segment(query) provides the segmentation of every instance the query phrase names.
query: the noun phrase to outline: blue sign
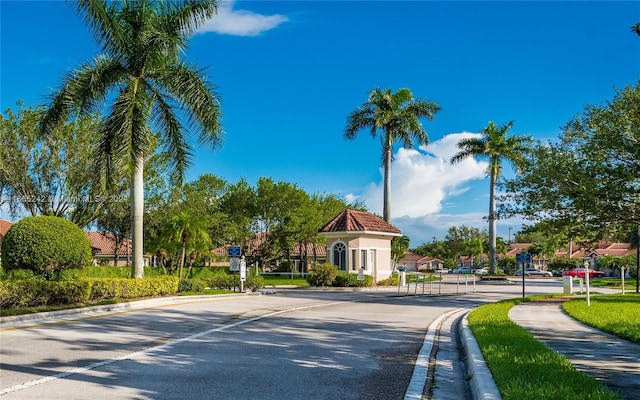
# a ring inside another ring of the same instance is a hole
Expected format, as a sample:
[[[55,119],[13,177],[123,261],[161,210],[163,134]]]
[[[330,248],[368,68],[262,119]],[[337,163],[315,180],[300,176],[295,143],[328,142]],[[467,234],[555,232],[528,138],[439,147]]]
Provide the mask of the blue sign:
[[[529,253],[519,253],[517,254],[516,255],[516,262],[519,263],[531,263],[531,254]]]
[[[240,257],[241,255],[241,247],[239,246],[229,246],[228,249],[228,256],[231,257]]]

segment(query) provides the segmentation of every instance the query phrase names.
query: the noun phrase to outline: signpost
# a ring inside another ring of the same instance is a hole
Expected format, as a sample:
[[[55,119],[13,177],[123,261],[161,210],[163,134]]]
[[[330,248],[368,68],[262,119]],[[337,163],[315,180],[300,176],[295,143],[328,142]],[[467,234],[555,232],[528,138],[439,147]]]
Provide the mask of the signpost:
[[[243,256],[241,256],[241,246],[228,246],[228,253],[230,264],[230,272],[234,273],[234,277],[236,272],[240,272],[240,284],[239,286],[240,292],[243,292],[243,284],[246,279],[246,263]]]
[[[522,266],[522,297],[525,297],[525,284],[526,266],[528,266],[531,262],[531,254],[529,253],[519,253],[517,254],[516,255],[516,262],[521,264]]]

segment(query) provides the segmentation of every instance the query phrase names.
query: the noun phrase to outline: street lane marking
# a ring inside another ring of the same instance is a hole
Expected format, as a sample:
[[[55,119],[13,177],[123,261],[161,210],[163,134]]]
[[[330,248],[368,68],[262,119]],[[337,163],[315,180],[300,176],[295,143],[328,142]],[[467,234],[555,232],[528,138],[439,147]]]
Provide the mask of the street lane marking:
[[[17,391],[25,389],[55,380],[84,372],[114,363],[120,361],[131,359],[141,355],[150,353],[157,350],[161,350],[181,343],[189,341],[214,333],[223,331],[266,318],[286,313],[291,312],[314,308],[330,306],[345,303],[342,301],[333,302],[306,306],[302,306],[273,312],[245,320],[241,320],[230,324],[204,331],[182,338],[171,340],[165,343],[142,350],[114,358],[91,364],[87,366],[77,368],[9,387],[0,390],[0,396]]]

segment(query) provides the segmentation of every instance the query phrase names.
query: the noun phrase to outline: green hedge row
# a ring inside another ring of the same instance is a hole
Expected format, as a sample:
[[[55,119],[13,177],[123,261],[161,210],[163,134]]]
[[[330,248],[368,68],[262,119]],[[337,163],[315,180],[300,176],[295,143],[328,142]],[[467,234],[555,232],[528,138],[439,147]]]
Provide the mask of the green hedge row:
[[[70,304],[109,299],[126,299],[177,294],[178,290],[178,278],[173,276],[163,276],[163,277],[139,279],[86,279],[70,281],[49,281],[37,280],[15,281],[0,281],[0,307],[31,307]]]

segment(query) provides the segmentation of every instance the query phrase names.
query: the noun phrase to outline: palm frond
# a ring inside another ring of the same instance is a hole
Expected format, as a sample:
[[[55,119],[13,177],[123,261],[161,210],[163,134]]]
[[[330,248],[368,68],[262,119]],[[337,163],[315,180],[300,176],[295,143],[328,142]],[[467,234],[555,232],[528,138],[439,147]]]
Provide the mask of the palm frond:
[[[223,131],[220,122],[221,117],[220,102],[216,95],[214,86],[203,78],[204,74],[200,71],[184,63],[179,63],[167,66],[153,78],[154,82],[166,89],[179,104],[182,110],[186,114],[190,130],[196,133],[199,143],[215,148],[221,145],[223,137]]]
[[[77,0],[72,3],[75,4],[76,12],[82,18],[97,42],[106,53],[113,55],[119,55],[127,46],[127,37],[120,24],[120,12],[122,3],[118,1],[109,2],[105,0]]]

